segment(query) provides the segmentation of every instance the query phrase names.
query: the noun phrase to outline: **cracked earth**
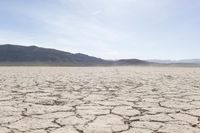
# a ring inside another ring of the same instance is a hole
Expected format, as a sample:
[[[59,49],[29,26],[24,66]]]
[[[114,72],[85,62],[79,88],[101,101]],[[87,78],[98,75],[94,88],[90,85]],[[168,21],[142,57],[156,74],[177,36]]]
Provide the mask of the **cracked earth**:
[[[73,67],[9,67],[0,67],[0,133],[200,133],[200,68],[156,67]]]

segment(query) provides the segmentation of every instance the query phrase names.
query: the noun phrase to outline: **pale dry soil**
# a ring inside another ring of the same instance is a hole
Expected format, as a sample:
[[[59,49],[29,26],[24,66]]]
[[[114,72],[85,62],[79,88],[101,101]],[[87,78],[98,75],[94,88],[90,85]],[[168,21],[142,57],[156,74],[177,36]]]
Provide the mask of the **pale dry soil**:
[[[0,133],[200,133],[200,68],[156,67],[0,67]]]

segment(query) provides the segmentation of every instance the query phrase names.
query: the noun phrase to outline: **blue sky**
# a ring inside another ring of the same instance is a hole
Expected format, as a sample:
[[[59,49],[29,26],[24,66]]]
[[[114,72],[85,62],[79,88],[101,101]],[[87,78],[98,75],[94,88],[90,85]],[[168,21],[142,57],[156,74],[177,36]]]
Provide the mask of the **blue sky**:
[[[74,53],[83,53],[107,59],[135,58],[144,59],[179,59],[200,58],[200,1],[198,0],[0,0],[0,43],[3,44],[7,43],[11,44],[28,45],[37,45],[37,46],[54,48]]]

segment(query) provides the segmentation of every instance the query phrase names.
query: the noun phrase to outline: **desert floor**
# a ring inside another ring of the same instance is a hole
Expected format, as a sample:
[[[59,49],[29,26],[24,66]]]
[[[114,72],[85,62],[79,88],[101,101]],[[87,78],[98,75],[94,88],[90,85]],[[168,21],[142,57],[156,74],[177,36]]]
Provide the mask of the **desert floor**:
[[[200,133],[200,68],[156,67],[0,67],[0,133]]]

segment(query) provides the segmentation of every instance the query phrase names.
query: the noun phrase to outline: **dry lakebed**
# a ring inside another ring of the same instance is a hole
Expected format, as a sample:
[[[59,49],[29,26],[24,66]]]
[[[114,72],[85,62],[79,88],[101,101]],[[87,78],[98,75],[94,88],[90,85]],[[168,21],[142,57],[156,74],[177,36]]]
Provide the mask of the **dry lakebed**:
[[[132,67],[0,67],[0,133],[200,133],[200,68],[184,67],[137,67]]]

